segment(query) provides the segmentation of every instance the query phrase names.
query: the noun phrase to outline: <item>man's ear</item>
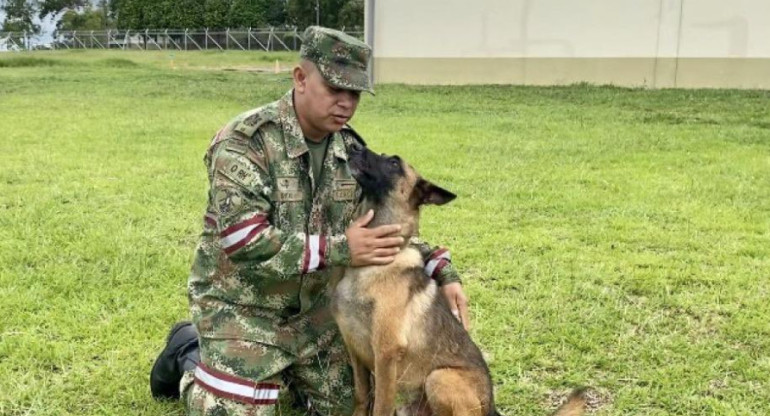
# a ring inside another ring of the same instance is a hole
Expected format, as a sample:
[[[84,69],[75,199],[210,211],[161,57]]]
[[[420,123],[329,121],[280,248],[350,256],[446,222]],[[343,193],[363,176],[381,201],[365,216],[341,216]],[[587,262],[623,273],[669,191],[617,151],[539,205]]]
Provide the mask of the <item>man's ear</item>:
[[[307,80],[307,73],[300,65],[296,65],[293,70],[293,79],[294,89],[300,93],[304,93],[305,88]]]
[[[452,201],[456,198],[455,194],[428,181],[420,178],[417,187],[420,192],[420,204],[427,204],[442,205]]]

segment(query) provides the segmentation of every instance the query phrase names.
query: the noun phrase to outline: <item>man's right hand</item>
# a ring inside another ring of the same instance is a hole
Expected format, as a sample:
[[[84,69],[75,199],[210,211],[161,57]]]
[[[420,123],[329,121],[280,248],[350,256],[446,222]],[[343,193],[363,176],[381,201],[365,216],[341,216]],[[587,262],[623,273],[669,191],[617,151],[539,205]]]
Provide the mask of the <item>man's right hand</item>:
[[[356,267],[372,265],[382,265],[390,263],[395,259],[395,255],[400,251],[400,246],[404,243],[404,238],[398,234],[401,230],[401,224],[394,224],[384,225],[371,229],[365,228],[373,218],[374,214],[373,210],[369,210],[366,214],[354,221],[344,234],[347,236],[351,259],[351,266]]]

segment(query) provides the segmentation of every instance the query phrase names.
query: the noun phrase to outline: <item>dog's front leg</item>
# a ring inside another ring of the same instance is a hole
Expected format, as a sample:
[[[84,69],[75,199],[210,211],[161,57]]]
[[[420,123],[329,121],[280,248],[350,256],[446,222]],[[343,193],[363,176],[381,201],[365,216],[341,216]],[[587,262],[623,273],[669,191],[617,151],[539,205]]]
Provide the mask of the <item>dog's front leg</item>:
[[[395,405],[397,390],[397,373],[399,364],[406,350],[406,341],[400,329],[402,322],[402,318],[394,314],[387,316],[380,316],[375,322],[373,345],[374,355],[374,381],[375,385],[374,416],[393,416],[395,409]]]
[[[367,416],[368,414],[370,402],[370,391],[371,387],[370,382],[370,373],[369,371],[355,354],[351,352],[350,357],[354,380],[354,392],[355,406],[353,416]]]
[[[395,409],[395,404],[397,389],[397,373],[398,363],[403,355],[404,351],[404,347],[394,345],[390,347],[375,353],[375,366],[374,377],[375,387],[374,416],[393,416]]]

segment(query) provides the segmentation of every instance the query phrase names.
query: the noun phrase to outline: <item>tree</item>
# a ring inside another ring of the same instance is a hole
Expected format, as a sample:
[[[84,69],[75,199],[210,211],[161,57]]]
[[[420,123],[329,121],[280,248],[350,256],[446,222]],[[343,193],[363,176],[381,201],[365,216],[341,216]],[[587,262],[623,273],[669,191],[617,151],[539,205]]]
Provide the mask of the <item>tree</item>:
[[[321,24],[332,28],[363,26],[363,0],[101,0],[117,27],[123,29],[182,29],[186,28],[195,29],[206,27],[213,29],[293,25],[303,29],[307,26],[316,24],[316,2],[320,7]],[[60,6],[89,0],[41,0],[48,3],[48,8],[52,10]]]
[[[200,28],[204,26],[204,21],[203,17],[204,11],[204,4],[203,0],[180,0],[173,2],[177,7],[172,6],[168,14],[169,24],[168,28],[182,29],[189,28]]]
[[[267,24],[273,26],[282,26],[287,24],[287,4],[286,0],[257,0],[262,6],[265,11],[265,19]]]
[[[33,22],[33,18],[37,5],[36,1],[32,0],[5,0],[2,8],[5,13],[5,19],[2,25],[2,30],[10,32],[20,32],[25,31],[29,33],[39,33],[41,27]]]
[[[345,5],[352,0],[289,0],[287,7],[287,20],[289,24],[295,25],[301,29],[317,23],[317,12],[316,8],[318,7],[318,17],[320,17],[320,25],[333,28],[337,28],[341,27],[340,20],[341,13]],[[362,13],[361,21],[363,21],[363,10]],[[363,1],[360,6],[363,7]]]
[[[235,28],[257,27],[262,26],[266,23],[265,10],[264,5],[257,1],[251,0],[232,0],[227,20],[229,28]]]
[[[109,17],[115,21],[116,25],[118,24],[118,12],[122,3],[121,0],[106,0],[107,6],[105,9],[109,12],[108,13]]]
[[[79,10],[87,6],[91,6],[88,0],[41,0],[38,15],[41,19],[45,18],[49,14],[57,15],[63,11],[72,10]]]
[[[58,30],[70,31],[79,30],[102,30],[111,27],[103,9],[97,8],[90,8],[80,12],[73,10],[67,10],[56,24]]]
[[[229,25],[227,19],[230,9],[230,5],[228,0],[205,0],[204,5],[203,23],[206,28],[219,29],[225,28]]]
[[[343,8],[350,0],[326,0],[321,2],[322,9],[321,10],[322,18],[321,16],[322,25],[333,28],[341,28],[342,25],[339,20],[340,13]]]
[[[360,28],[364,26],[364,0],[348,0],[342,7],[339,13],[338,20],[339,27],[350,28],[356,27]]]
[[[115,18],[117,27],[121,29],[140,29],[147,28],[144,10],[149,6],[151,6],[152,0],[112,0],[110,7],[111,12]]]
[[[287,23],[295,25],[299,28],[303,29],[308,26],[316,24],[316,2],[321,0],[289,0],[286,8],[287,14]]]
[[[143,10],[143,28],[158,29],[176,27],[175,23],[171,18],[171,11],[182,7],[174,4],[173,0],[155,0],[147,3]]]

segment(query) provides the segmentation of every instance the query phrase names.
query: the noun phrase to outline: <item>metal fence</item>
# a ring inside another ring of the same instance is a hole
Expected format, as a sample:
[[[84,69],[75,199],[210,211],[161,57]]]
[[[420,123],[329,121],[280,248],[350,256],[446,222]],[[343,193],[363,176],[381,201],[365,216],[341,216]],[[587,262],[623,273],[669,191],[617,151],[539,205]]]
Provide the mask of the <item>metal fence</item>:
[[[32,50],[39,49],[110,49],[133,50],[243,50],[288,51],[298,50],[301,45],[301,39],[297,29],[277,29],[273,28],[259,29],[234,29],[214,30],[204,29],[192,30],[186,29],[132,30],[78,31],[55,31],[51,42],[41,42],[25,32],[0,32],[0,51]],[[351,30],[345,32],[359,39],[363,39],[363,31]]]

